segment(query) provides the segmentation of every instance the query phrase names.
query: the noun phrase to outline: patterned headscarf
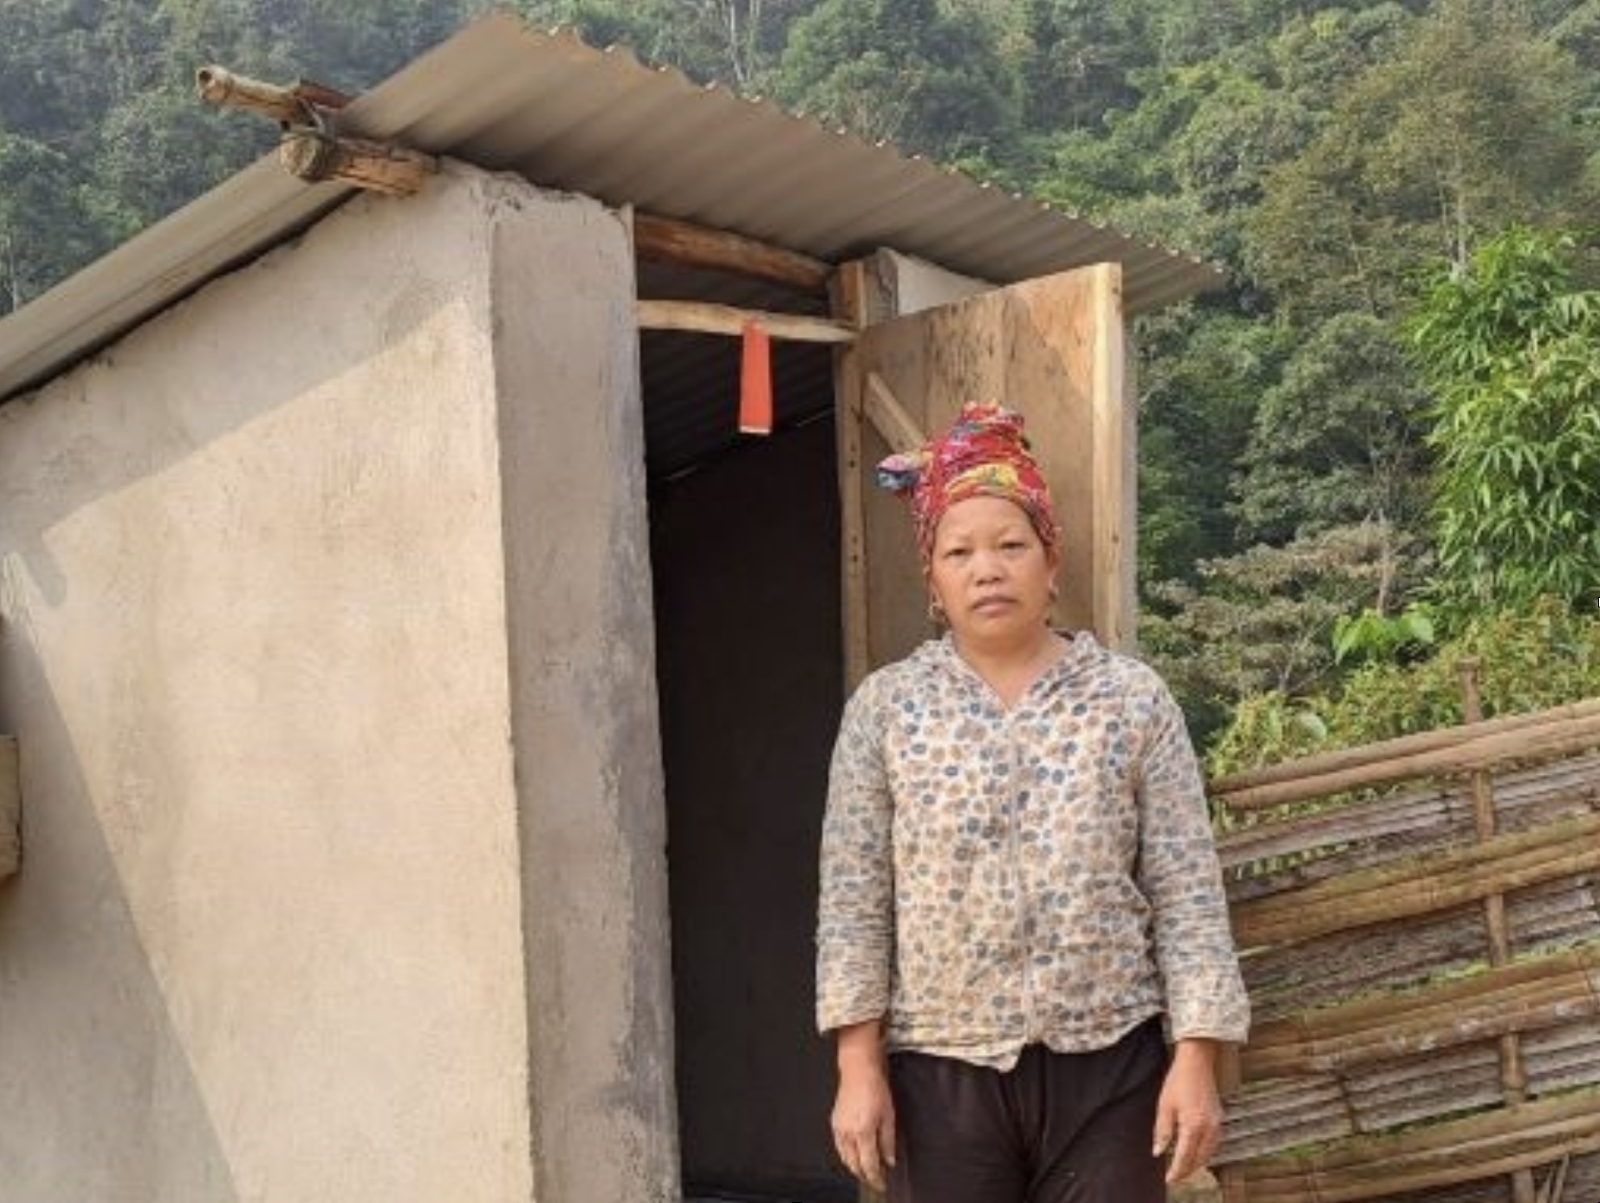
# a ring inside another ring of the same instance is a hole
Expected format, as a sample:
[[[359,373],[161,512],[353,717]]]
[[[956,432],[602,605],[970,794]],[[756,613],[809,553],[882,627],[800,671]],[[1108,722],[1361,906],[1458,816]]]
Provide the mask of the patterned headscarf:
[[[930,556],[939,519],[951,505],[974,496],[995,496],[1014,502],[1026,512],[1047,550],[1055,546],[1058,535],[1046,482],[1022,432],[1023,416],[994,403],[967,403],[952,428],[917,451],[890,456],[877,466],[878,483],[910,501],[918,546],[925,560]]]

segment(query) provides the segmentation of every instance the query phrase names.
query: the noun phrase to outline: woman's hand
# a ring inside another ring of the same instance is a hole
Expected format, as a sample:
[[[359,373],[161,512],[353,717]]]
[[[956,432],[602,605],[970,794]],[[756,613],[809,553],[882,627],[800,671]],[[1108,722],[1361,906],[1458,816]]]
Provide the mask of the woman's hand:
[[[875,1020],[838,1029],[837,1038],[839,1083],[831,1123],[837,1153],[854,1176],[879,1192],[886,1190],[886,1168],[895,1165],[895,1118],[882,1044],[881,1021]]]
[[[1171,1159],[1166,1177],[1168,1183],[1179,1182],[1204,1166],[1217,1147],[1221,1135],[1222,1109],[1215,1081],[1216,1041],[1197,1039],[1179,1040],[1159,1097],[1154,1134],[1154,1154],[1159,1157],[1171,1150]]]

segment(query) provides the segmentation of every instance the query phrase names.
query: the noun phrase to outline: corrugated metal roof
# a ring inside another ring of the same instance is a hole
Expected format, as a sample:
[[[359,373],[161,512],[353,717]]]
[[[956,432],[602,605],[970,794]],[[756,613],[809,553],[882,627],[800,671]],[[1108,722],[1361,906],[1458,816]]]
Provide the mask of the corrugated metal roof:
[[[700,86],[676,70],[646,67],[624,48],[594,49],[567,32],[538,32],[506,13],[478,21],[353,102],[339,117],[342,130],[518,173],[534,183],[736,232],[834,261],[886,245],[959,271],[1003,283],[1109,259],[1124,264],[1124,304],[1136,314],[1216,286],[1222,278],[1214,267],[993,188],[882,144],[875,146],[719,86]],[[40,382],[225,270],[294,234],[351,193],[343,185],[304,186],[266,159],[254,164],[0,322],[0,400]]]

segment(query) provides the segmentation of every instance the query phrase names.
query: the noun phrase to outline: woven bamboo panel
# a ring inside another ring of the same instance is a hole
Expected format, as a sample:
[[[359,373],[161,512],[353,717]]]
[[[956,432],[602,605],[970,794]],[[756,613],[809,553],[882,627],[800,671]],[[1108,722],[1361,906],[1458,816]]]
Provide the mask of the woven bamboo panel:
[[[1218,1157],[1227,1203],[1360,1203],[1517,1203],[1518,1197],[1544,1203],[1600,1203],[1600,757],[1595,700],[1551,715],[1474,726],[1312,762],[1312,781],[1330,781],[1346,791],[1324,802],[1309,796],[1291,768],[1241,776],[1232,783],[1248,809],[1231,813],[1221,797],[1221,852],[1256,1023]],[[1495,825],[1485,829],[1469,771],[1476,771]],[[1503,935],[1491,938],[1488,915],[1503,906]],[[1407,777],[1410,763],[1455,777]],[[1295,801],[1269,810],[1261,802],[1280,795]],[[1381,783],[1381,789],[1349,785],[1357,777]]]

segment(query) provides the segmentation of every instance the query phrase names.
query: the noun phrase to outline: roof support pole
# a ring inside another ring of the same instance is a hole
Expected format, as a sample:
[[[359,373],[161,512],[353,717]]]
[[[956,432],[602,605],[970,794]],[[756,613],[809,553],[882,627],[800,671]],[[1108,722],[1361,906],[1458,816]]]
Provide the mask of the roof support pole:
[[[668,218],[640,213],[634,219],[635,251],[641,260],[668,265],[726,271],[791,287],[802,292],[825,295],[833,266],[825,261],[735,233]]]
[[[209,104],[246,109],[278,122],[283,133],[279,148],[279,161],[290,174],[311,183],[337,179],[371,191],[397,196],[412,195],[438,166],[434,157],[397,145],[338,135],[334,127],[337,114],[348,99],[334,90],[305,80],[291,87],[270,84],[233,73],[219,66],[206,66],[196,73],[197,94]]]

